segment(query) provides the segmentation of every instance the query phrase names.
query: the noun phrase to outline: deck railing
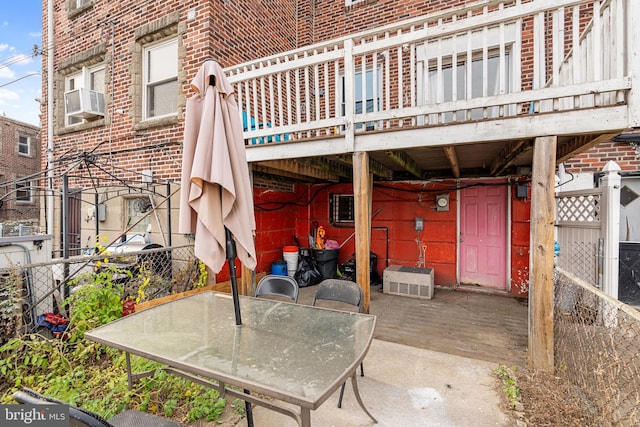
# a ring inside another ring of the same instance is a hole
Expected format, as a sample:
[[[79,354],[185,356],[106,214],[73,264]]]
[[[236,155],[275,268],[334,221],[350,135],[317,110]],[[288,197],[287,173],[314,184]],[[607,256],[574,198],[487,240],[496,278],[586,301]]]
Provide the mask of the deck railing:
[[[225,70],[235,88],[243,114],[246,144],[255,145],[304,139],[341,137],[345,139],[345,150],[352,148],[355,136],[360,133],[467,122],[476,120],[501,119],[534,113],[555,112],[620,104],[626,102],[625,94],[631,89],[628,27],[632,21],[626,16],[631,0],[574,0],[492,1],[484,0],[458,9],[446,11],[230,67]]]

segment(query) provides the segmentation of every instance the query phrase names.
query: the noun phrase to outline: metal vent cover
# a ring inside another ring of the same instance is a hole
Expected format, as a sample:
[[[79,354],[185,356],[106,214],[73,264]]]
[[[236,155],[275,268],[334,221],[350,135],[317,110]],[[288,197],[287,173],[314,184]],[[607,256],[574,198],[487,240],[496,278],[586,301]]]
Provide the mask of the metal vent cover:
[[[402,266],[391,266],[385,269],[383,276],[383,292],[389,294],[405,296],[417,298],[430,299],[433,297],[434,289],[434,280],[433,269]]]

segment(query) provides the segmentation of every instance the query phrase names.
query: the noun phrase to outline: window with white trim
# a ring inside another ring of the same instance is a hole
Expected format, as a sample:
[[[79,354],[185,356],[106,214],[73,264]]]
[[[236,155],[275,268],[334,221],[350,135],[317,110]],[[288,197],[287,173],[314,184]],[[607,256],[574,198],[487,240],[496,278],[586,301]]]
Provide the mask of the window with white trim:
[[[84,12],[91,9],[95,0],[66,0],[67,10],[69,18],[73,18]]]
[[[486,32],[480,31],[458,35],[452,38],[438,39],[416,46],[417,74],[422,77],[416,80],[417,104],[424,105],[499,95],[510,93],[519,85],[513,71],[516,58],[512,51],[514,45],[517,41],[518,29],[513,23],[500,28],[489,28]],[[455,120],[480,119],[516,114],[516,105],[507,105],[501,112],[499,107],[479,108],[471,110],[471,117],[467,117],[467,109],[454,113],[435,114],[418,118],[418,125],[445,123]]]
[[[471,99],[486,96],[500,95],[498,76],[500,75],[499,69],[500,61],[499,55],[495,54],[486,58],[486,75],[484,75],[485,65],[485,60],[477,55],[471,60],[471,70],[467,70],[469,65],[467,60],[457,61],[456,72],[456,99]],[[438,71],[434,64],[430,64],[428,81],[429,93],[436,94],[440,89],[439,102],[448,102],[454,100],[453,81],[453,65],[450,58],[444,58],[449,63],[441,68],[441,77],[438,77]],[[471,110],[471,120],[486,118],[498,117],[499,108],[495,106],[486,109],[478,108]],[[506,93],[510,92],[509,87],[510,69],[508,65],[510,56],[507,52],[505,56],[505,68],[504,72]],[[451,122],[453,118],[453,113],[445,113],[443,122]],[[467,72],[471,72],[471,88],[468,87]],[[486,93],[484,93],[484,84],[486,80]],[[458,116],[458,120],[464,119]]]
[[[364,91],[362,81],[363,77],[362,72],[355,73],[354,85],[355,99],[354,114],[368,113],[380,110],[380,94],[382,93],[381,78],[382,73],[380,69],[375,75],[373,71],[371,68],[365,72]],[[343,115],[345,110],[344,76],[342,79],[342,109]],[[373,130],[375,127],[375,122],[366,122],[366,130]],[[358,130],[363,130],[363,124],[359,123],[354,127]],[[374,82],[376,90],[374,92]]]
[[[105,66],[101,64],[93,67],[82,67],[82,70],[76,73],[68,75],[65,79],[65,92],[71,91],[76,89],[85,88],[105,94]],[[79,117],[67,116],[64,123],[68,126],[83,123],[83,119]]]
[[[31,144],[30,137],[22,135],[18,135],[18,152],[19,154],[29,156],[31,151],[30,148]]]
[[[144,47],[143,52],[143,120],[172,115],[176,114],[178,110],[178,42],[175,38],[168,41],[164,41]]]

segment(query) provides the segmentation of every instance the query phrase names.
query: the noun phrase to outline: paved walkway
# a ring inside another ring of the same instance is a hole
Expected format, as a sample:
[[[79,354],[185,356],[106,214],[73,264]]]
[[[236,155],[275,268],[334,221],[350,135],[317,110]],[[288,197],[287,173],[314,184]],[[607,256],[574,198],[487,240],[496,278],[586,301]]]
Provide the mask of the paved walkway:
[[[494,363],[436,352],[375,339],[364,362],[365,377],[358,377],[358,384],[363,401],[379,424],[374,424],[357,404],[349,381],[346,388],[342,408],[337,408],[338,390],[318,409],[311,412],[312,425],[320,427],[356,427],[365,426],[396,427],[428,426],[467,427],[511,426],[515,424],[501,409],[498,383],[493,371],[498,365]],[[297,425],[291,418],[260,407],[254,407],[254,427],[293,427]],[[244,418],[237,426],[247,426]]]

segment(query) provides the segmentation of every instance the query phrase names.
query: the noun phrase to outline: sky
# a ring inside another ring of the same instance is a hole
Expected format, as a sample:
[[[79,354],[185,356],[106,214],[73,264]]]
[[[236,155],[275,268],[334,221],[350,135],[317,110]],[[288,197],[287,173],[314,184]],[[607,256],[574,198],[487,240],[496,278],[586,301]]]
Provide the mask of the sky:
[[[8,1],[3,0],[0,10],[0,115],[33,125],[40,126],[39,112],[40,107],[36,99],[41,97],[42,89],[41,65],[42,59],[41,55],[33,57],[34,45],[38,46],[39,52],[42,47],[42,1],[38,0]]]

